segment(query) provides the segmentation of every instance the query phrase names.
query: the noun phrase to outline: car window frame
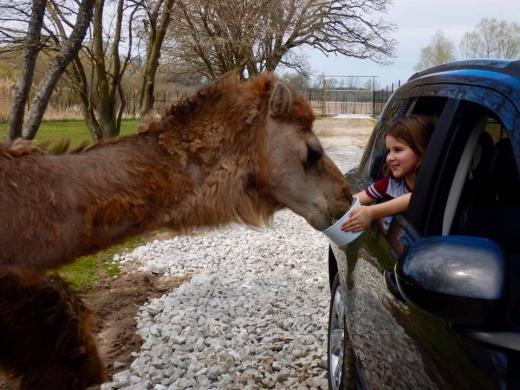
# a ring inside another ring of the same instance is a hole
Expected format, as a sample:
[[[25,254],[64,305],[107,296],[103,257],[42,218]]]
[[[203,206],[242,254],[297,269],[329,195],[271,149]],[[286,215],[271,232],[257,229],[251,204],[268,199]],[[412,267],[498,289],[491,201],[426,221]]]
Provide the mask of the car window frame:
[[[430,96],[447,97],[459,106],[465,102],[476,104],[485,108],[494,113],[504,126],[511,140],[515,156],[517,167],[520,173],[520,114],[507,97],[487,87],[470,85],[434,84],[409,87],[399,91],[399,95],[406,95],[410,97]],[[442,191],[449,191],[450,186],[439,184],[443,172],[442,168],[447,165],[446,158],[449,158],[449,152],[445,152],[445,161],[439,161],[436,167],[430,166],[430,171],[424,170],[418,173],[416,189],[421,189],[412,194],[410,206],[405,215],[408,220],[417,230],[420,234],[425,235],[442,234],[442,217],[434,215],[433,210],[446,207],[446,202],[439,202],[439,193],[440,187],[447,187]],[[444,126],[451,126],[444,129],[445,134],[451,134],[451,139],[443,138],[447,145],[453,145],[454,139],[461,136],[460,130],[455,132],[451,128],[456,123],[451,123],[457,115],[454,111],[450,113],[446,112],[445,122]],[[425,180],[427,188],[434,192],[423,191],[420,181]],[[421,210],[428,210],[425,216],[421,214]],[[440,150],[435,152],[439,156],[443,154]],[[443,142],[440,136],[436,144]],[[447,198],[447,194],[443,193],[441,198]],[[438,126],[442,126],[439,119]],[[425,154],[425,166],[427,163]],[[435,160],[433,155],[430,159]]]
[[[444,218],[444,213],[447,201],[460,156],[453,151],[464,147],[466,138],[471,132],[478,119],[471,116],[468,111],[474,108],[474,103],[449,98],[445,104],[436,124],[425,153],[424,161],[417,175],[415,188],[412,193],[409,207],[407,211],[401,215],[397,215],[393,220],[388,230],[386,237],[396,260],[406,252],[406,247],[412,242],[424,236],[440,234]],[[449,179],[443,177],[450,168]]]
[[[414,100],[423,97],[439,97],[448,99],[437,122],[425,155],[424,166],[418,173],[416,184],[416,190],[412,194],[408,211],[394,219],[393,223],[402,226],[403,233],[394,234],[394,239],[388,237],[390,245],[397,238],[408,237],[413,240],[422,236],[441,234],[446,203],[457,164],[452,161],[454,157],[448,151],[460,148],[460,141],[467,135],[468,127],[475,125],[471,123],[461,127],[457,117],[467,102],[482,106],[495,114],[504,125],[513,144],[514,149],[518,149],[520,142],[514,142],[515,137],[520,137],[520,124],[518,112],[508,99],[501,94],[488,88],[472,85],[434,84],[407,86],[406,84],[394,93],[388,104],[402,104],[390,119],[404,116]],[[364,155],[364,165],[359,168],[366,180],[370,171],[375,149],[382,134],[383,125],[380,120],[375,128],[370,140],[368,154]],[[448,184],[442,180],[442,174],[450,163],[453,171]],[[520,165],[518,159],[520,151],[515,150],[517,166]],[[434,213],[440,206],[444,212]]]
[[[512,143],[518,170],[520,171],[520,112],[509,97],[489,86],[459,83],[444,83],[440,82],[423,84],[418,83],[421,80],[416,80],[403,85],[393,95],[398,99],[405,97],[434,96],[450,98],[471,102],[484,106],[495,114],[503,124],[507,131]]]
[[[423,162],[417,174],[415,187],[412,193],[409,208],[405,213],[405,217],[410,224],[421,234],[426,234],[426,227],[431,218],[431,211],[426,208],[437,191],[437,182],[436,178],[439,172],[445,164],[445,151],[449,146],[446,141],[459,108],[460,100],[449,98],[445,104],[444,108],[436,124],[428,145]],[[424,210],[429,210],[425,214]]]
[[[391,120],[404,116],[412,102],[412,98],[406,97],[396,98],[394,93],[390,98],[384,108],[382,116],[377,122],[368,141],[364,152],[359,164],[358,169],[359,176],[366,180],[370,180],[370,172],[372,171],[374,162],[374,157],[375,150],[384,132],[385,126]],[[397,106],[394,111],[393,105]]]

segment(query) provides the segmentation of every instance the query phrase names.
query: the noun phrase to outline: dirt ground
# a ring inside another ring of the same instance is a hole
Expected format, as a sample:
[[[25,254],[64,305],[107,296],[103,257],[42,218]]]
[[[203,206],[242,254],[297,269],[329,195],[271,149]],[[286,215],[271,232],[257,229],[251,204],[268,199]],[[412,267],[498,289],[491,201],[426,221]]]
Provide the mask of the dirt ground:
[[[116,277],[109,277],[104,273],[98,273],[99,280],[89,291],[78,292],[82,299],[93,312],[95,319],[95,328],[97,344],[109,378],[115,373],[129,368],[133,360],[132,353],[139,351],[142,341],[136,333],[136,316],[140,306],[151,299],[158,297],[187,282],[191,279],[191,274],[180,277],[166,277],[138,271],[135,266],[128,266]],[[16,381],[8,383],[2,376],[0,371],[0,390],[13,390],[18,387]],[[99,385],[90,389],[91,390],[99,389]]]
[[[82,298],[92,310],[96,318],[96,331],[98,347],[106,367],[107,373],[109,378],[117,372],[128,369],[133,360],[132,352],[138,352],[143,342],[136,333],[136,316],[140,306],[151,299],[160,296],[185,283],[190,281],[191,275],[181,277],[171,278],[140,272],[135,265],[127,265],[117,277],[109,277],[100,271],[97,284],[88,291],[80,292]],[[373,127],[373,121],[365,117],[349,118],[326,118],[316,121],[315,130],[326,148],[340,152],[350,146],[363,147],[367,140]],[[16,388],[16,384],[3,382],[0,372],[0,390],[11,390]],[[152,235],[148,239],[169,238],[167,234],[162,236]],[[100,389],[98,385],[90,390]]]
[[[333,157],[337,153],[344,151],[348,151],[348,147],[352,146],[363,149],[365,146],[373,129],[375,122],[372,118],[365,116],[355,116],[351,117],[338,117],[322,118],[316,121],[314,125],[314,130],[320,139],[326,151]]]

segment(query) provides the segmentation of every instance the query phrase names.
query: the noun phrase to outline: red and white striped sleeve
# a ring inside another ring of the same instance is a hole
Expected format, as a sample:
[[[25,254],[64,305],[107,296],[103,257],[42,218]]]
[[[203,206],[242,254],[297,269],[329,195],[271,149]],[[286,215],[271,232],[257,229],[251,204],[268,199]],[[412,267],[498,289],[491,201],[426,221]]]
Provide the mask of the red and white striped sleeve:
[[[387,192],[389,184],[389,176],[385,176],[371,184],[369,187],[367,187],[365,191],[368,196],[376,200],[382,200],[386,199],[387,195]]]

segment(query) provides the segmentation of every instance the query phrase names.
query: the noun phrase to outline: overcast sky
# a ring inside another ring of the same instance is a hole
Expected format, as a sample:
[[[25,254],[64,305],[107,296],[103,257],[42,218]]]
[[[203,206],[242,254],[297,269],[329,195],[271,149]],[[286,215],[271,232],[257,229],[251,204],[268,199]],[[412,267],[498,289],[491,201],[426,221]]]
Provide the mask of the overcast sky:
[[[336,56],[326,57],[317,51],[309,52],[309,61],[314,75],[325,73],[327,75],[369,75],[378,76],[379,85],[383,86],[399,80],[404,81],[414,73],[414,68],[418,61],[420,53],[420,49],[426,46],[436,31],[440,29],[455,45],[458,56],[459,43],[464,33],[473,30],[480,20],[485,17],[512,22],[520,23],[520,0],[393,0],[386,15],[382,18],[396,25],[398,30],[392,35],[398,42],[395,58],[392,65],[384,66],[378,65],[369,60],[359,60]]]

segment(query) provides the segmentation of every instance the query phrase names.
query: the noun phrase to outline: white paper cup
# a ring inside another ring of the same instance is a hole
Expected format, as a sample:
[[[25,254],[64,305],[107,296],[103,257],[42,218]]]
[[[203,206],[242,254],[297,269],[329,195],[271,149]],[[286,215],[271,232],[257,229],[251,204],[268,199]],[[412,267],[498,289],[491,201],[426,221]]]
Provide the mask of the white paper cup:
[[[346,232],[341,229],[341,225],[349,218],[352,211],[360,206],[361,206],[360,202],[358,198],[354,197],[352,204],[349,210],[345,212],[343,216],[332,225],[323,231],[326,236],[338,246],[344,246],[348,244],[360,236],[364,231],[356,232]]]

